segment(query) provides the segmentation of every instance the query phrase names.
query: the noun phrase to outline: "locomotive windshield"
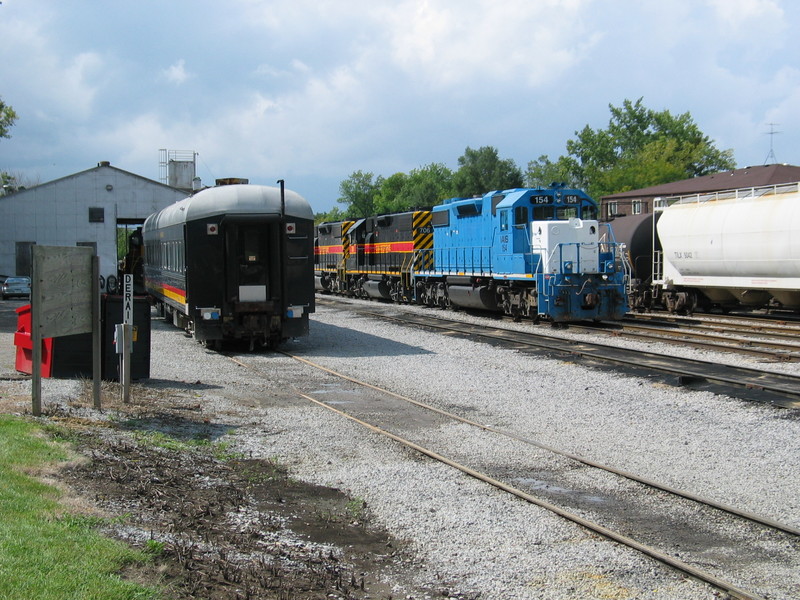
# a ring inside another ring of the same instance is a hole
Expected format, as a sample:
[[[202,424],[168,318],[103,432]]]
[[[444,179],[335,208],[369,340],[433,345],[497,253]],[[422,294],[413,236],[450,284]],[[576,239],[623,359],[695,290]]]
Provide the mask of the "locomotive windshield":
[[[550,206],[533,206],[533,221],[560,220],[566,220],[577,217],[587,220],[597,220],[597,209],[594,205],[585,204],[582,206],[578,205],[562,206],[548,205]]]
[[[566,207],[557,207],[556,212],[556,220],[568,220],[579,216],[579,211],[577,206],[568,206]]]

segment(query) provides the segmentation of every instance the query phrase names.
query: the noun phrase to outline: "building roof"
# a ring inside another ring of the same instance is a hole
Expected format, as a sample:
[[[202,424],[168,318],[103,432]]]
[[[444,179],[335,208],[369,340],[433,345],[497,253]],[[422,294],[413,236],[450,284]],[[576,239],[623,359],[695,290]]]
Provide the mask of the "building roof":
[[[768,165],[747,167],[645,188],[623,192],[601,197],[604,201],[642,198],[647,197],[663,197],[689,195],[699,193],[755,187],[759,187],[800,181],[800,166],[782,164]]]

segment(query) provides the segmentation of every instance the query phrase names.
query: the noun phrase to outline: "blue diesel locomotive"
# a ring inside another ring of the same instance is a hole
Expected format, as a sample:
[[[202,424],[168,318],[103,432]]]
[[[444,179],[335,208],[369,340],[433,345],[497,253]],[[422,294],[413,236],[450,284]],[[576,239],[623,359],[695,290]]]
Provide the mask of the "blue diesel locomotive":
[[[391,295],[430,306],[471,308],[503,312],[517,319],[524,317],[558,323],[583,320],[621,319],[628,310],[624,273],[620,268],[620,252],[609,227],[597,222],[597,203],[582,191],[554,186],[549,188],[519,189],[492,192],[478,198],[448,200],[430,211],[431,219],[390,219],[391,215],[382,218],[393,225],[393,240],[407,240],[409,257],[397,271],[375,269],[382,248],[357,235],[363,220],[319,225],[317,231],[317,288],[366,297],[375,297],[376,281],[381,280],[389,289],[406,288],[410,282],[411,294]],[[407,223],[408,227],[400,233],[395,223]],[[419,243],[432,235],[432,244]],[[336,284],[346,279],[347,285]]]

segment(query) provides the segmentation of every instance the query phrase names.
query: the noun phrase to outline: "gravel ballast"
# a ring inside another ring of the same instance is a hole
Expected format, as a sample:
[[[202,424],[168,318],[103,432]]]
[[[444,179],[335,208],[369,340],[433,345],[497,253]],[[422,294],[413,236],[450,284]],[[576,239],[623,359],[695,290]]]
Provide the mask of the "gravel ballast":
[[[495,599],[649,598],[680,599],[719,598],[718,592],[559,518],[406,449],[299,397],[297,391],[322,398],[332,378],[281,354],[242,356],[271,377],[267,379],[207,350],[177,330],[153,320],[150,381],[142,385],[169,386],[170,382],[195,382],[191,400],[201,404],[204,415],[232,429],[226,437],[239,450],[255,457],[275,458],[289,467],[293,476],[316,484],[340,488],[365,501],[371,516],[398,538],[409,541],[420,559],[413,576],[419,585],[442,580],[457,582],[459,593]],[[285,349],[340,372],[469,418],[800,528],[800,411],[777,409],[602,371],[358,317],[343,311],[320,307],[312,317],[310,337],[288,342]],[[470,446],[470,452],[503,456],[502,441],[473,433],[464,425],[449,425],[436,433]],[[44,380],[43,403],[66,401],[78,386],[75,381]],[[29,394],[30,382],[6,382],[5,393]],[[796,371],[795,365],[762,365],[766,370]],[[745,360],[703,352],[703,357],[724,361]],[[3,351],[3,375],[9,375],[8,355]],[[10,334],[2,334],[2,344],[12,344]]]

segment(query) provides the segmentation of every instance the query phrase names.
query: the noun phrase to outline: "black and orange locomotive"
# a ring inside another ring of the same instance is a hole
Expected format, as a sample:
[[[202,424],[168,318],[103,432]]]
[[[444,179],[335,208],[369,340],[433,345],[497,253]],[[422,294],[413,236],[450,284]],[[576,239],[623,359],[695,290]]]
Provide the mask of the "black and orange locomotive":
[[[362,219],[320,224],[317,228],[317,237],[315,247],[315,282],[317,290],[341,293],[357,297],[391,300],[398,302],[411,302],[414,298],[414,284],[413,273],[426,265],[417,264],[421,261],[432,260],[432,254],[419,251],[432,249],[433,243],[433,231],[430,211],[412,211],[402,213],[370,217]]]

